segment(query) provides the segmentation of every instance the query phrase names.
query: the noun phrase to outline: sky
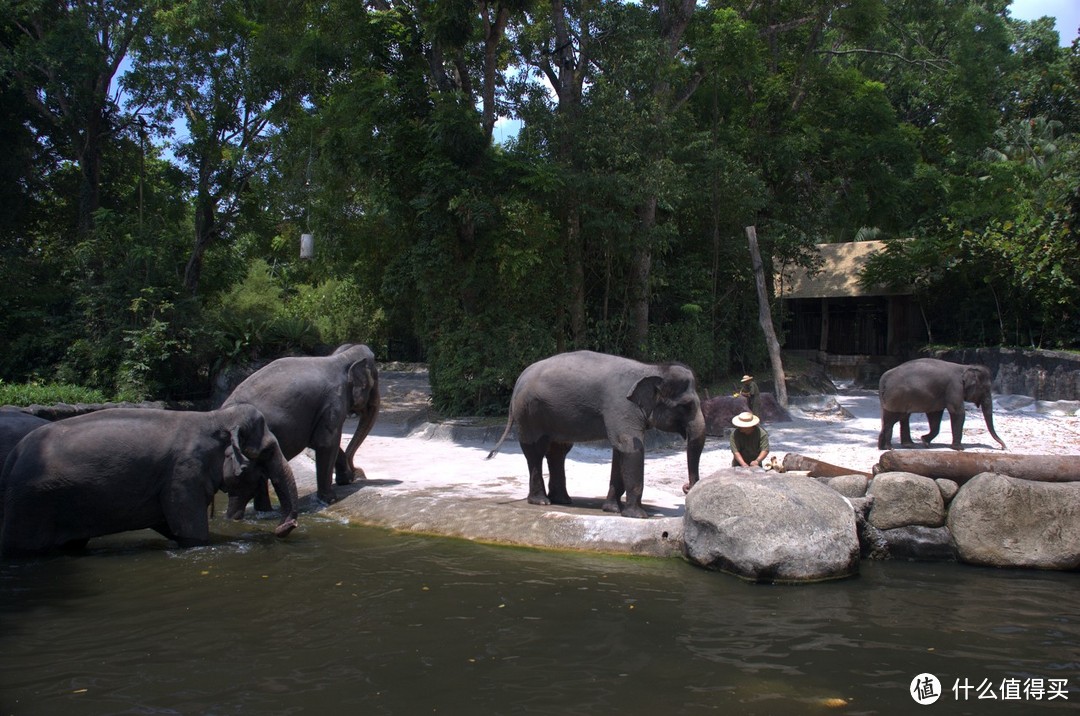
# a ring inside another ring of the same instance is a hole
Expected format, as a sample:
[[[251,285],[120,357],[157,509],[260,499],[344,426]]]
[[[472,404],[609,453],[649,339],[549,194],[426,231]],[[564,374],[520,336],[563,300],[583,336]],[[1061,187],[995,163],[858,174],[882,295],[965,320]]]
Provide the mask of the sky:
[[[1060,37],[1060,45],[1067,48],[1077,36],[1077,29],[1080,24],[1080,0],[1013,0],[1010,9],[1010,16],[1017,19],[1029,21],[1045,16],[1054,17],[1056,21],[1055,25]]]

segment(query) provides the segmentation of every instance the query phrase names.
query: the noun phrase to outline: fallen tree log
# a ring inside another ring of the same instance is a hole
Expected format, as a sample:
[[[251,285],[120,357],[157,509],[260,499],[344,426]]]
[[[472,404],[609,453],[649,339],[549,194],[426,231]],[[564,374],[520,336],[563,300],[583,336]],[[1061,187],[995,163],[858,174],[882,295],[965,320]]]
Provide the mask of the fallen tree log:
[[[784,456],[783,467],[785,472],[794,471],[807,471],[810,477],[832,477],[844,475],[863,475],[867,477],[872,477],[872,473],[835,465],[812,458],[797,454],[789,453]]]
[[[1065,482],[1080,481],[1080,455],[1032,455],[964,452],[914,449],[916,450],[894,450],[883,452],[873,472],[907,472],[936,479],[941,478],[949,479],[961,484],[984,472],[991,472],[1026,480],[1048,482]]]

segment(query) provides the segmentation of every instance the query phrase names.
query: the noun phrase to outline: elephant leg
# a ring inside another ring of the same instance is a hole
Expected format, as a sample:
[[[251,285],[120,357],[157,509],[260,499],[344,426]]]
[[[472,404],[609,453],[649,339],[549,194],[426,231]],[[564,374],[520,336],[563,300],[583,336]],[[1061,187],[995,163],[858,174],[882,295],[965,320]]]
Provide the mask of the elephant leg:
[[[900,425],[901,445],[904,447],[913,447],[914,443],[911,437],[910,424],[910,413],[902,413],[899,421]]]
[[[362,468],[357,467],[355,468],[350,464],[344,451],[339,448],[337,454],[335,465],[335,481],[337,485],[344,485],[351,484],[355,479],[366,480],[366,475]]]
[[[923,435],[921,439],[924,444],[929,445],[939,433],[941,420],[943,415],[943,409],[926,413],[928,421],[929,430],[927,434]]]
[[[620,458],[621,464],[622,483],[626,493],[626,504],[622,511],[622,516],[637,518],[648,518],[648,514],[641,505],[643,491],[644,463],[644,446],[641,438],[634,437],[632,450],[624,451]]]
[[[552,504],[570,505],[572,501],[566,489],[565,458],[573,446],[573,443],[564,443],[552,441],[546,452],[546,457],[549,470],[548,490],[547,494]]]
[[[255,487],[254,500],[254,507],[256,512],[268,512],[273,510],[269,495],[268,479],[260,476]],[[242,515],[243,509],[240,510]]]
[[[617,513],[621,513],[623,508],[622,497],[625,491],[625,486],[623,480],[622,454],[617,450],[613,449],[608,495],[601,508],[606,512]]]
[[[226,518],[238,521],[242,519],[248,502],[248,498],[229,494],[228,503],[226,510]],[[165,535],[171,540],[172,536]]]
[[[533,443],[520,443],[523,452],[527,460],[529,472],[529,494],[527,500],[529,504],[544,505],[550,505],[551,501],[546,494],[543,477],[543,462],[547,449],[548,438],[542,438]]]
[[[162,508],[166,523],[153,528],[158,532],[175,541],[182,547],[188,547],[209,544],[210,539],[208,505],[205,494],[188,486],[200,484],[198,477],[186,476],[182,474],[175,474],[171,486],[163,493]]]
[[[316,470],[317,496],[319,500],[326,504],[332,504],[337,501],[336,494],[333,488],[332,479],[335,464],[340,448],[336,446],[316,448]]]
[[[887,450],[892,448],[891,441],[894,426],[898,420],[900,420],[902,414],[882,409],[881,425],[881,430],[879,434],[878,445],[878,450]]]
[[[956,411],[949,410],[952,433],[952,440],[951,447],[956,450],[963,450],[962,442],[963,428],[965,420],[965,412],[962,408]]]

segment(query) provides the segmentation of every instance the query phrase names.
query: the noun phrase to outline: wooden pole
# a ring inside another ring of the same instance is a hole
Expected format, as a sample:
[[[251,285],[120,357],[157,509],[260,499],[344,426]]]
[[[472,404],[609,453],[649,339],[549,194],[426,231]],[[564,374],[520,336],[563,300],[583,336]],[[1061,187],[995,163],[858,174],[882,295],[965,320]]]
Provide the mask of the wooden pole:
[[[763,266],[757,241],[756,229],[753,225],[744,227],[747,235],[757,290],[759,309],[759,321],[765,336],[771,362],[777,401],[784,408],[788,408],[788,400],[784,372],[779,345],[774,329],[766,289]]]

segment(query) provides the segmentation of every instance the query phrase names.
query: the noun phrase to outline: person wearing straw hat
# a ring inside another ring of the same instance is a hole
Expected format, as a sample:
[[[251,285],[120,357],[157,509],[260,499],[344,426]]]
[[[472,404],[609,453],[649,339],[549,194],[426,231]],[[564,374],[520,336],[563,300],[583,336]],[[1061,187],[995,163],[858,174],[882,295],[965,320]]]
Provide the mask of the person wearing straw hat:
[[[733,454],[732,467],[760,467],[769,452],[769,441],[767,433],[760,423],[760,419],[751,412],[747,411],[733,417],[732,423],[736,429],[731,432],[730,441],[730,447]]]
[[[748,410],[755,415],[759,415],[760,393],[759,388],[751,375],[744,375],[741,380],[741,387],[739,393],[740,396],[746,398],[747,402]]]

